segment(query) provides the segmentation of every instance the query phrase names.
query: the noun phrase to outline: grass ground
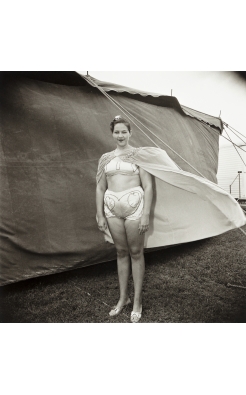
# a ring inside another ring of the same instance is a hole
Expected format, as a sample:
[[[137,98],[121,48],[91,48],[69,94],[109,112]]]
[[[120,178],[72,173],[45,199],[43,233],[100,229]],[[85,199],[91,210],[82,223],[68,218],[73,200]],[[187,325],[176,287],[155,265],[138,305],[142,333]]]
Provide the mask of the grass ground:
[[[143,294],[143,306],[142,323],[246,323],[246,288],[229,287],[228,284],[246,287],[246,235],[236,229],[219,236],[157,251],[146,254],[146,273]],[[1,298],[1,311],[0,322],[19,323],[106,323],[114,322],[123,323],[130,322],[131,306],[127,307],[120,315],[111,319],[108,314],[109,310],[118,301],[118,286],[116,262],[112,261],[72,271],[37,278],[5,286],[0,288]],[[131,278],[129,286],[131,297],[133,294],[133,283]],[[246,233],[246,225],[242,228]]]

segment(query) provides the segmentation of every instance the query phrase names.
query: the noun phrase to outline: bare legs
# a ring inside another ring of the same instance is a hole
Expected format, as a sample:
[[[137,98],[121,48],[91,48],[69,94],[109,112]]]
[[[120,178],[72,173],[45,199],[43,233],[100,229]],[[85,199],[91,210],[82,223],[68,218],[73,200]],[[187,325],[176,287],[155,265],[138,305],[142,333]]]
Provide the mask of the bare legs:
[[[145,270],[145,264],[143,251],[144,245],[144,235],[139,235],[138,227],[140,220],[136,221],[126,220],[125,225],[130,256],[131,256],[132,266],[132,271],[134,286],[134,298],[133,311],[140,312],[141,307],[142,303],[142,289]]]
[[[124,220],[114,217],[107,220],[109,228],[111,234],[117,251],[117,264],[119,281],[120,293],[120,298],[115,308],[121,308],[127,302],[128,298],[128,281],[130,273],[130,258],[128,250],[127,238],[124,224]]]
[[[130,258],[131,256],[132,267],[132,271],[134,286],[134,299],[133,310],[136,312],[140,312],[142,303],[142,289],[145,270],[145,265],[143,251],[144,239],[144,235],[139,235],[138,228],[140,221],[125,220],[114,217],[112,218],[108,218],[109,229],[113,238],[117,252],[117,262],[119,282],[120,292],[120,298],[116,307],[120,308],[128,301],[128,283],[130,272]]]

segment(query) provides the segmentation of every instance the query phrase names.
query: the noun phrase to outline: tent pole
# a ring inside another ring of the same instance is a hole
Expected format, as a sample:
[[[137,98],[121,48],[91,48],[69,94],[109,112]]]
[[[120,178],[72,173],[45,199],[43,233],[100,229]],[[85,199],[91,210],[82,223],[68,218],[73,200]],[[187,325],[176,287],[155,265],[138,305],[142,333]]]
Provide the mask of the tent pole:
[[[241,199],[241,186],[240,179],[240,175],[242,172],[243,171],[238,171],[239,181],[239,199]]]

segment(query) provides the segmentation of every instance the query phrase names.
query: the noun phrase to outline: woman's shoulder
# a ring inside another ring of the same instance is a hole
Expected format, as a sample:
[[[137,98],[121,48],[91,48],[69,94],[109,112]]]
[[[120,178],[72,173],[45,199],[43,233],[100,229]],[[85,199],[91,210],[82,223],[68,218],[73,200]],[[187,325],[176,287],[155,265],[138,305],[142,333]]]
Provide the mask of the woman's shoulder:
[[[99,160],[99,164],[101,162],[104,162],[110,159],[111,157],[112,159],[114,155],[114,151],[111,151],[103,154],[102,155]]]

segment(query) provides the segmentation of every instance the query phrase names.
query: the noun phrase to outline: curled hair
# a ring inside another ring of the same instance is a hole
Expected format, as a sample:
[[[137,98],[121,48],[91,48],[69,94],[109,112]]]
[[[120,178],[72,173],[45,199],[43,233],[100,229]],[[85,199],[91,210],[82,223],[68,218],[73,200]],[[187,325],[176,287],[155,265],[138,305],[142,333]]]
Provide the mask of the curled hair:
[[[129,122],[125,119],[119,115],[114,118],[114,119],[110,124],[110,129],[112,133],[113,133],[115,125],[119,123],[121,123],[125,124],[129,131],[130,133],[131,131],[131,127]]]

